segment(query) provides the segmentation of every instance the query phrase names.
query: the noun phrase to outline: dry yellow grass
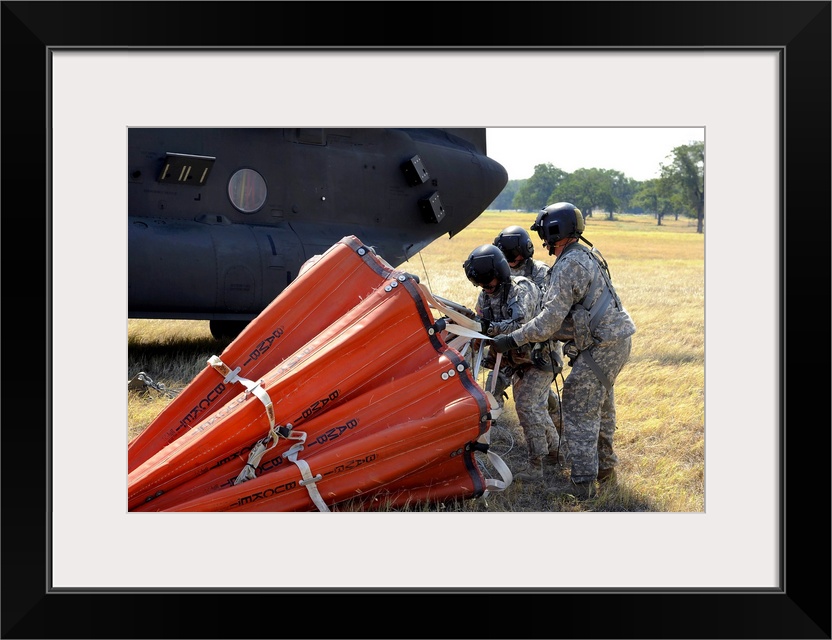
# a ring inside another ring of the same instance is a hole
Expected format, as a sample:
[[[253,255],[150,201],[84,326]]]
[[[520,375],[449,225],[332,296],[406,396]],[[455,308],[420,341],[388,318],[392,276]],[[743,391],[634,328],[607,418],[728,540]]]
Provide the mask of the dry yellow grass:
[[[445,507],[465,511],[588,511],[704,512],[704,236],[697,233],[694,221],[666,219],[660,228],[650,216],[617,215],[613,222],[597,215],[587,220],[586,238],[606,256],[617,291],[637,326],[630,360],[616,383],[617,420],[616,449],[620,460],[617,486],[608,488],[595,500],[580,503],[565,496],[545,496],[533,486],[515,482],[504,492],[492,495],[485,501],[465,501]],[[226,346],[210,337],[207,322],[187,321],[130,320],[128,324],[129,378],[143,370],[170,389],[181,388],[205,366],[205,360]],[[461,265],[475,246],[490,244],[504,227],[516,224],[528,228],[536,218],[533,213],[487,211],[454,238],[441,238],[399,268],[418,275],[433,293],[471,307],[478,291],[465,279]],[[510,464],[522,459],[525,446],[510,396],[503,415],[493,430],[493,445]],[[160,393],[140,394],[131,392],[128,403],[128,439],[134,437],[167,405],[169,399]],[[554,259],[544,253],[535,234],[536,258],[551,264]],[[565,483],[565,474],[551,472],[550,483]]]

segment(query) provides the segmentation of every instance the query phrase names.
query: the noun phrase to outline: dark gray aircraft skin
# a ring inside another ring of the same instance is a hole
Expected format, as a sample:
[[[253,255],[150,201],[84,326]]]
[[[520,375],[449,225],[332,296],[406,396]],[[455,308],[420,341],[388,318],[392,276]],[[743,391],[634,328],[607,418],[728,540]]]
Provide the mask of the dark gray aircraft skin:
[[[445,233],[451,238],[481,214],[508,183],[505,168],[487,156],[485,128],[435,129],[358,128],[330,129],[196,128],[129,128],[128,133],[128,317],[209,320],[214,337],[233,336],[262,311],[297,276],[303,262],[353,234],[396,268]]]

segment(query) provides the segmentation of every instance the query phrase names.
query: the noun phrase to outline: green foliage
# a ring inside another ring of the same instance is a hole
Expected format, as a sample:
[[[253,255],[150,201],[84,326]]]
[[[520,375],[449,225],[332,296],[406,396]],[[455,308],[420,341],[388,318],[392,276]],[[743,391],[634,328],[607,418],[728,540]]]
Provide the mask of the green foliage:
[[[697,232],[702,233],[704,214],[704,142],[692,142],[673,149],[669,156],[673,158],[669,165],[659,164],[662,177],[642,182],[628,177],[619,171],[611,169],[583,168],[568,173],[548,163],[537,165],[532,176],[522,180],[511,180],[489,208],[493,210],[516,210],[535,212],[554,202],[563,201],[574,203],[586,217],[592,217],[594,210],[605,211],[609,220],[613,220],[614,212],[639,211],[652,214],[660,227],[665,216],[671,215],[677,219],[681,216],[697,219]]]
[[[697,229],[701,234],[704,215],[704,142],[694,142],[674,148],[672,152],[672,162],[668,165],[662,165],[661,174],[661,180],[665,182],[681,213],[697,219]]]
[[[506,186],[503,190],[491,204],[487,209],[494,210],[508,210],[514,208],[513,201],[515,195],[525,180],[509,180]]]
[[[562,170],[548,163],[535,166],[534,175],[524,182],[515,195],[513,201],[513,208],[528,211],[537,211],[551,203],[550,197],[553,192],[568,174]]]

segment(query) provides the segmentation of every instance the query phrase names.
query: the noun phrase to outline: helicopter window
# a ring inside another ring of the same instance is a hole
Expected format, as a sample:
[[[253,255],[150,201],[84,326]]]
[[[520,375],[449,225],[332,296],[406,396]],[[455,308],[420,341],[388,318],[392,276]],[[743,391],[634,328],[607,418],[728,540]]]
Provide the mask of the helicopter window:
[[[261,208],[265,202],[267,195],[267,189],[265,180],[258,172],[252,169],[245,168],[234,173],[228,184],[228,195],[235,208],[244,213],[252,213]]]

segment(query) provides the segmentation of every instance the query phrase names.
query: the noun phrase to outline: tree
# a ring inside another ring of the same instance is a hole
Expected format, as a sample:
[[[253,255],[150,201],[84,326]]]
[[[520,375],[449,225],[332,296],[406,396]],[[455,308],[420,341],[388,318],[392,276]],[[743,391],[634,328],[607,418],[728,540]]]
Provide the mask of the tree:
[[[661,166],[661,176],[660,181],[664,182],[664,187],[679,196],[678,206],[697,220],[697,233],[703,233],[704,223],[704,141],[679,146],[672,150],[672,160],[670,164]]]
[[[535,166],[534,174],[522,184],[515,195],[512,203],[514,208],[529,211],[539,210],[554,202],[548,198],[567,175],[564,171],[547,163]]]
[[[553,192],[550,199],[554,201],[563,201],[572,203],[580,209],[585,217],[591,217],[595,209],[607,211],[611,220],[614,211],[619,210],[621,203],[617,194],[617,183],[627,179],[619,171],[594,168],[580,168],[567,176]]]
[[[489,206],[488,209],[504,210],[516,208],[513,205],[513,198],[525,180],[509,180],[507,184],[501,192]]]
[[[663,217],[668,214],[672,214],[678,211],[680,199],[674,192],[671,183],[655,178],[642,182],[639,189],[634,195],[631,201],[632,206],[642,208],[645,212],[653,213],[657,220],[657,226],[661,226]]]

